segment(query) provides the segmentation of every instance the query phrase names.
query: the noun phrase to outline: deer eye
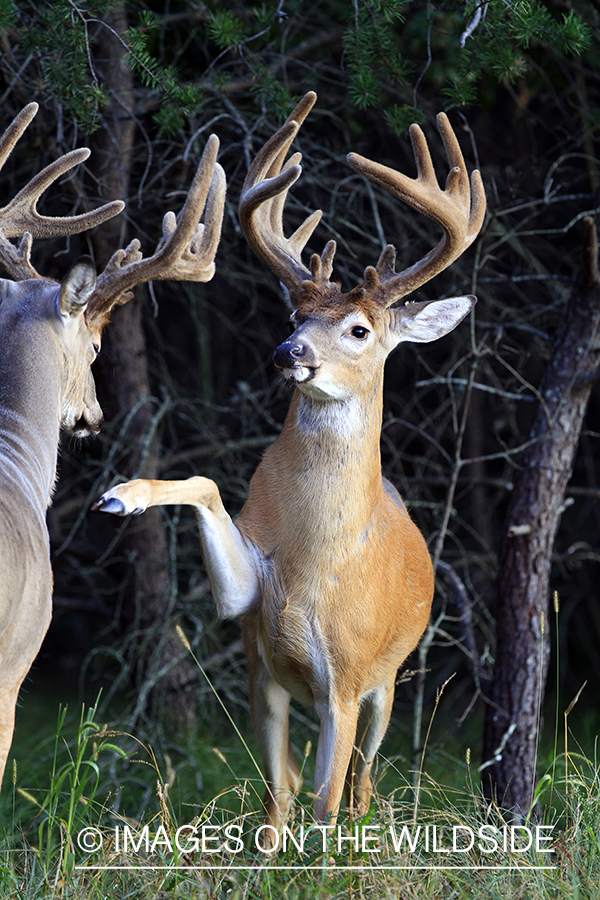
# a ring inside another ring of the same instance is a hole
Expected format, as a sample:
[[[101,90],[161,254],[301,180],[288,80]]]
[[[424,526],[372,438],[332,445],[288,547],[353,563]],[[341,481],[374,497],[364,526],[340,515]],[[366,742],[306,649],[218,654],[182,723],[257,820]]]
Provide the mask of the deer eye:
[[[365,340],[369,333],[368,329],[362,326],[356,326],[351,329],[351,335],[355,338],[359,340]]]

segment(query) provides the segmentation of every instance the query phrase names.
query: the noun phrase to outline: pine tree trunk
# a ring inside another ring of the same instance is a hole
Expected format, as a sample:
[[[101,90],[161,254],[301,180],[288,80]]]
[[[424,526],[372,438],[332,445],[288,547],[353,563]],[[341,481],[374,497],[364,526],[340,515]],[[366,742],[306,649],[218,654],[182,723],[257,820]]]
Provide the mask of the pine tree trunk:
[[[195,705],[192,694],[181,696],[179,686],[189,682],[195,673],[189,664],[183,661],[169,670],[169,663],[181,656],[183,649],[174,629],[168,549],[163,518],[159,509],[152,509],[127,527],[118,549],[119,563],[115,575],[120,585],[118,602],[123,630],[138,637],[128,641],[128,657],[135,670],[135,684],[138,689],[148,681],[154,684],[154,692],[142,691],[142,696],[154,696],[154,709],[167,710],[172,724],[191,724]],[[105,429],[129,448],[127,458],[121,453],[119,474],[126,478],[136,477],[157,478],[159,473],[158,441],[154,440],[145,445],[158,406],[152,401],[143,320],[142,288],[138,288],[134,300],[114,310],[111,322],[103,336],[103,358],[109,361],[97,374],[99,399],[107,415]],[[135,104],[132,74],[127,65],[122,44],[109,28],[99,27],[94,44],[96,68],[108,90],[109,101],[103,110],[103,126],[90,137],[94,174],[106,199],[128,198],[133,154]],[[96,230],[95,247],[98,262],[104,265],[114,250],[125,246],[132,236],[126,234],[126,219],[120,215]],[[113,32],[121,35],[127,27],[125,4],[117,4],[103,19]],[[140,407],[128,424],[126,434],[121,433],[124,418],[136,405]],[[137,708],[138,714],[143,715],[146,709]],[[165,691],[169,694],[168,702],[164,702]]]
[[[537,740],[550,651],[548,620],[551,555],[592,384],[597,380],[600,349],[600,288],[598,278],[596,228],[591,219],[585,219],[584,282],[574,290],[558,332],[553,352],[539,389],[539,398],[529,434],[531,443],[519,458],[500,551],[497,608],[497,645],[493,679],[486,714],[482,773],[486,795],[518,820],[524,817],[532,806],[536,781]]]

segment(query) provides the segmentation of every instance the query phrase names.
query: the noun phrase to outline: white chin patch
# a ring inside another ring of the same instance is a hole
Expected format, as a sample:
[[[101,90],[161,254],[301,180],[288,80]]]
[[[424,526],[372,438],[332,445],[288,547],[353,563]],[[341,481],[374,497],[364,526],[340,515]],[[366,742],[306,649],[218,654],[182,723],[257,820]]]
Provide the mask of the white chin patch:
[[[287,381],[293,382],[297,384],[301,384],[310,380],[314,377],[315,370],[311,368],[303,366],[294,366],[296,367],[284,368],[282,369],[282,373]]]

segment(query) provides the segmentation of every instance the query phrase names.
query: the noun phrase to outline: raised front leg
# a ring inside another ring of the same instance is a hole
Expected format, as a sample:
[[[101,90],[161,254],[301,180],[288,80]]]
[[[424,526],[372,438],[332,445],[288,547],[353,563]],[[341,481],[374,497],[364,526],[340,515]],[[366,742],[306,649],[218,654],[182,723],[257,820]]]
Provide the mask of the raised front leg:
[[[217,485],[211,479],[196,476],[186,480],[176,481],[136,480],[115,486],[103,494],[94,506],[95,510],[122,516],[142,514],[150,506],[177,505],[189,505],[195,508],[204,559],[218,613],[221,618],[229,618],[247,613],[257,604],[259,595],[259,580],[258,576],[259,558],[257,550],[241,533],[224,508]]]

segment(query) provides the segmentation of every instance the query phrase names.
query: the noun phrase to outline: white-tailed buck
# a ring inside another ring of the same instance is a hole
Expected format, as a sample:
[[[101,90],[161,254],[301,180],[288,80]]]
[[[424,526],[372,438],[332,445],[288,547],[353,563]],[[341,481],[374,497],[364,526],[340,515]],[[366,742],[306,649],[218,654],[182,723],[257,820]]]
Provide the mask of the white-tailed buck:
[[[101,333],[114,305],[127,301],[135,284],[161,278],[209,281],[215,271],[213,261],[220,235],[225,186],[224,174],[216,162],[218,140],[210,137],[187,200],[178,220],[169,212],[163,221],[164,244],[151,258],[142,259],[138,240],[114,254],[100,277],[87,256],[74,265],[61,284],[38,275],[30,260],[32,239],[75,234],[101,223],[122,211],[124,204],[117,200],[89,213],[63,218],[39,215],[36,207],[41,194],[56,179],[89,156],[89,149],[79,149],[65,155],[38,174],[0,213],[0,263],[15,281],[0,279],[0,784],[11,744],[18,690],[37,654],[51,617],[52,578],[49,541],[45,519],[55,480],[60,427],[79,437],[99,432],[103,417],[97,400],[91,367],[100,349]],[[17,116],[0,140],[0,169],[37,111],[37,104],[31,103]],[[197,224],[206,204],[205,226]],[[11,243],[13,237],[22,237],[18,245]]]
[[[315,211],[289,239],[283,235],[282,214],[287,192],[301,173],[299,153],[283,164],[292,141],[316,98],[309,92],[257,156],[244,183],[239,215],[249,244],[282,283],[293,307],[293,335],[275,350],[274,363],[296,388],[280,437],[266,452],[252,479],[248,499],[235,524],[224,509],[216,483],[201,476],[178,482],[136,481],[114,487],[103,495],[96,508],[120,515],[141,513],[151,505],[189,504],[195,507],[204,557],[220,617],[240,616],[249,673],[252,720],[264,762],[267,787],[264,799],[266,822],[280,829],[301,779],[289,744],[288,725],[290,697],[316,707],[321,726],[315,763],[315,813],[319,820],[336,813],[345,787],[348,804],[359,814],[367,809],[371,795],[370,770],[390,717],[397,669],[416,645],[428,621],[433,591],[433,571],[426,544],[395,488],[382,476],[380,457],[383,370],[386,357],[401,341],[429,342],[447,334],[471,311],[476,299],[471,296],[390,307],[453,262],[476,238],[485,214],[485,197],[479,172],[468,175],[456,138],[444,114],[437,120],[451,168],[444,191],[439,187],[422,130],[414,124],[410,129],[418,171],[416,180],[351,153],[349,165],[442,226],[441,242],[422,259],[401,273],[394,272],[395,250],[388,244],[375,267],[366,267],[363,282],[346,294],[331,278],[335,244],[332,240],[306,267],[300,256],[321,215]]]

